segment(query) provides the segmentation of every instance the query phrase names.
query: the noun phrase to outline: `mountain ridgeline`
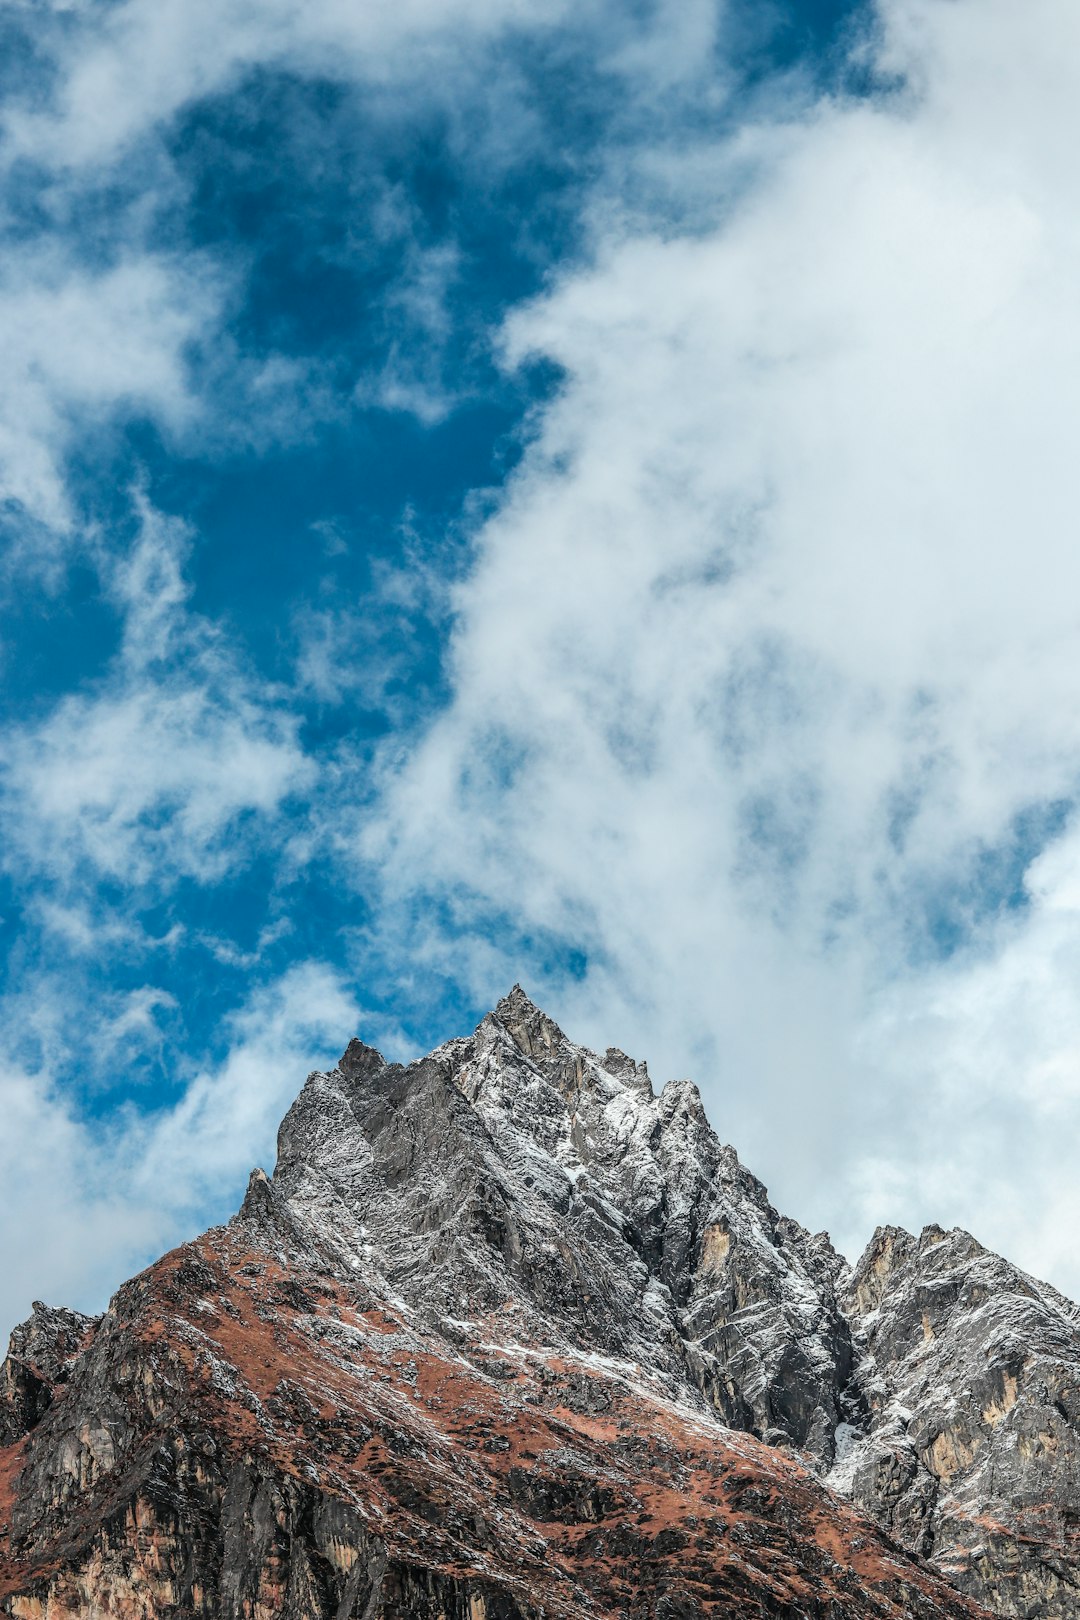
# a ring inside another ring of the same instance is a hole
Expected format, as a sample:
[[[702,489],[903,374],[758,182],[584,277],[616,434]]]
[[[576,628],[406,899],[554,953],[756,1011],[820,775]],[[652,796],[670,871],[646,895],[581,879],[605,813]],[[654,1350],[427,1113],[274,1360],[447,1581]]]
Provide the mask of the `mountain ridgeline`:
[[[0,1612],[30,1620],[216,1617],[227,1620],[559,1620],[585,1616],[690,1620],[706,1614],[810,1620],[994,1615],[1057,1620],[1080,1617],[1080,1310],[959,1231],[880,1229],[855,1267],[771,1206],[765,1188],[717,1138],[689,1081],[653,1090],[646,1068],[614,1048],[599,1056],[574,1043],[516,987],[474,1031],[404,1068],[354,1040],[332,1073],[311,1075],[281,1127],[274,1176],[255,1170],[239,1214],[122,1286],[100,1319],[42,1306],[14,1334],[0,1374]]]

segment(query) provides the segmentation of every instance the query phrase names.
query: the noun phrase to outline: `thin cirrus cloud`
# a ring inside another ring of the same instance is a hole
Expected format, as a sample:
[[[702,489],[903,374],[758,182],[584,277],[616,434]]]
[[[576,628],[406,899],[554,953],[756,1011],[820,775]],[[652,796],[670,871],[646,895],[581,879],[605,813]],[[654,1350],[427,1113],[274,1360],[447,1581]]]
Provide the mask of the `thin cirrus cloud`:
[[[61,169],[106,163],[193,102],[226,91],[254,68],[267,67],[325,80],[399,85],[424,81],[445,88],[448,73],[456,86],[473,82],[478,55],[508,39],[545,38],[563,29],[589,41],[612,73],[660,87],[701,69],[716,41],[719,9],[714,0],[659,1],[631,12],[603,0],[572,6],[565,0],[454,0],[452,4],[414,0],[392,7],[358,7],[345,0],[319,0],[299,9],[283,0],[163,0],[123,0],[106,11],[54,20],[52,42],[55,67],[50,93],[13,103],[5,122],[8,154],[32,157]],[[506,105],[514,124],[512,98]]]
[[[4,876],[22,898],[22,954],[0,1004],[0,1103],[5,1123],[0,1153],[0,1241],[7,1257],[0,1278],[0,1320],[16,1321],[35,1295],[93,1308],[131,1268],[235,1201],[254,1158],[272,1158],[275,1126],[312,1059],[331,1060],[360,1015],[338,971],[313,959],[297,961],[272,976],[256,950],[239,997],[217,1020],[210,1045],[224,1052],[200,1065],[184,1046],[191,1012],[166,986],[175,952],[190,943],[188,926],[176,917],[148,925],[139,908],[160,906],[184,879],[206,892],[242,871],[273,836],[280,854],[285,806],[311,789],[315,769],[297,740],[298,723],[273,687],[255,679],[220,628],[192,611],[189,600],[190,533],[184,524],[162,516],[136,491],[139,528],[125,552],[100,551],[98,566],[119,627],[115,649],[102,674],[23,724],[9,724],[0,743],[0,810]],[[16,1239],[29,1228],[37,1237],[31,1250]],[[198,955],[213,946],[199,937]]]
[[[174,227],[192,203],[191,185],[164,137],[198,103],[225,98],[260,70],[372,89],[392,84],[396,108],[435,100],[452,114],[482,94],[506,101],[447,138],[482,163],[517,161],[545,136],[507,58],[494,71],[502,42],[552,39],[571,17],[577,43],[590,42],[607,74],[644,84],[699,68],[717,28],[713,0],[682,6],[678,28],[663,4],[628,19],[604,0],[582,7],[460,0],[448,8],[422,0],[392,8],[362,8],[327,0],[308,6],[123,1],[107,7],[49,6],[34,14],[34,73],[12,70],[0,119],[0,172],[17,203],[0,220],[8,239],[0,282],[0,338],[6,361],[0,387],[0,493],[12,535],[25,531],[12,556],[39,565],[64,558],[63,537],[76,535],[81,514],[68,485],[66,459],[90,430],[142,416],[198,454],[289,443],[358,406],[412,414],[429,426],[443,420],[463,396],[441,371],[437,351],[450,321],[442,289],[455,264],[456,244],[413,245],[385,300],[381,361],[360,373],[351,399],[312,357],[238,350],[235,329],[248,263],[235,245],[214,255],[177,243]],[[384,213],[397,193],[388,185]]]
[[[411,914],[417,892],[446,896],[483,931],[574,941],[590,958],[582,983],[558,989],[563,1006],[601,1039],[624,1037],[709,1081],[711,1110],[789,1206],[857,1246],[872,1219],[959,1220],[1075,1288],[1080,1277],[1057,1233],[1072,1229],[1060,1120],[1080,1126],[1074,1070],[1080,1027],[1068,933],[1075,916],[1076,843],[1067,815],[1080,768],[1080,556],[1074,539],[1080,472],[1072,441],[1080,403],[1080,180],[1064,157],[1080,139],[1080,106],[1066,61],[1080,26],[1071,7],[1049,0],[1022,14],[993,0],[943,6],[890,0],[860,64],[885,86],[873,98],[824,100],[796,119],[745,129],[735,142],[687,149],[665,179],[695,199],[687,232],[627,230],[623,211],[596,209],[596,258],[508,320],[506,362],[553,361],[564,378],[458,592],[451,702],[406,763],[387,767],[385,819],[360,834]]]

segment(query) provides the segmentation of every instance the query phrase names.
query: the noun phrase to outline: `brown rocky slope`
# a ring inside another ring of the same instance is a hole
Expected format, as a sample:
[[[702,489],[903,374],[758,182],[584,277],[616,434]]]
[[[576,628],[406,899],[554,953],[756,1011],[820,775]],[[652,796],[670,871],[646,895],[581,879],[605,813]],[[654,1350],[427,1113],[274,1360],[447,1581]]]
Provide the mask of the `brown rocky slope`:
[[[1068,1305],[1043,1290],[1017,1318],[1009,1305],[1022,1274],[982,1266],[976,1246],[881,1237],[852,1274],[827,1243],[776,1214],[761,1187],[709,1128],[694,1087],[678,1082],[655,1095],[645,1069],[613,1049],[600,1058],[571,1043],[517,988],[475,1031],[404,1070],[355,1041],[331,1075],[312,1075],[283,1125],[273,1180],[256,1171],[240,1214],[126,1284],[99,1320],[39,1307],[14,1337],[0,1377],[0,1613],[51,1620],[96,1616],[492,1620],[548,1616],[880,1616],[1075,1615],[1071,1527],[1059,1499],[1072,1499]],[[995,1326],[974,1380],[980,1322]],[[1048,1440],[1038,1390],[1054,1403],[1056,1428]],[[958,1367],[967,1390],[941,1394]],[[1005,1344],[1012,1383],[997,1376]]]

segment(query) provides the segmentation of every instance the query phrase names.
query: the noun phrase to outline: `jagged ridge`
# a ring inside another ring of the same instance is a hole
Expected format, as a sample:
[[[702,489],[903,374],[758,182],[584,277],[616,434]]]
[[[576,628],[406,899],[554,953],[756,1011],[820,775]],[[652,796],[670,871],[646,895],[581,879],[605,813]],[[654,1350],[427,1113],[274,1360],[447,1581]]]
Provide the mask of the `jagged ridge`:
[[[613,1048],[600,1057],[574,1044],[517,987],[474,1032],[404,1069],[355,1040],[332,1073],[311,1075],[282,1125],[273,1178],[255,1171],[239,1217],[125,1286],[100,1324],[42,1309],[13,1338],[0,1396],[0,1521],[6,1525],[3,1612],[69,1614],[345,1615],[566,1613],[945,1614],[968,1612],[931,1571],[878,1539],[813,1477],[822,1473],[914,1555],[928,1555],[953,1585],[1001,1615],[1075,1616],[1079,1332],[1075,1309],[960,1234],[880,1232],[852,1273],[830,1245],[774,1211],[763,1187],[715,1135],[689,1081],[654,1092],[646,1069]]]

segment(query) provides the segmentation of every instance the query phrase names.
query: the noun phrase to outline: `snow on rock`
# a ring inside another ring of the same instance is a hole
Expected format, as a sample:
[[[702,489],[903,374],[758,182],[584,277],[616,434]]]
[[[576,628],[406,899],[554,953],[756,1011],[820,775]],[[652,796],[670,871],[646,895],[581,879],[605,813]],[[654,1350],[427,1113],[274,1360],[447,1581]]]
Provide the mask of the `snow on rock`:
[[[879,1230],[856,1267],[771,1205],[765,1188],[709,1127],[696,1086],[682,1079],[655,1091],[646,1068],[614,1047],[599,1055],[573,1042],[516,986],[476,1028],[405,1067],[355,1039],[332,1072],[311,1074],[281,1126],[274,1175],[255,1170],[237,1217],[124,1285],[100,1320],[42,1307],[14,1335],[0,1374],[0,1612],[21,1615],[350,1617],[378,1620],[532,1620],[535,1615],[691,1619],[706,1613],[825,1617],[1002,1615],[1025,1620],[1076,1620],[1080,1613],[1080,1311],[961,1232]]]
[[[646,1068],[613,1048],[601,1057],[574,1043],[516,986],[467,1040],[452,1041],[404,1070],[354,1041],[336,1072],[311,1077],[282,1127],[273,1188],[314,1247],[376,1260],[382,1279],[435,1319],[514,1302],[535,1335],[638,1360],[706,1402],[728,1422],[830,1462],[852,1361],[850,1334],[835,1297],[844,1266],[829,1244],[778,1216],[762,1187],[709,1127],[696,1086],[674,1081],[655,1094]]]
[[[909,1548],[931,1558],[958,1587],[1005,1616],[1074,1617],[1080,1613],[1080,1310],[1060,1295],[981,1246],[969,1233],[929,1225],[918,1238],[896,1227],[879,1228],[848,1280],[843,1299],[862,1358],[858,1375],[869,1410],[865,1430],[845,1458],[844,1485],[851,1498]]]
[[[601,1056],[575,1043],[516,986],[467,1038],[454,1040],[404,1070],[355,1041],[334,1073],[312,1076],[284,1124],[271,1193],[313,1250],[377,1271],[379,1280],[432,1322],[499,1309],[534,1343],[614,1356],[651,1370],[672,1393],[806,1460],[913,1552],[934,1559],[953,1583],[1002,1614],[1062,1618],[1080,1615],[1080,1319],[1076,1308],[958,1232],[881,1230],[851,1272],[823,1234],[813,1236],[774,1209],[763,1186],[712,1131],[693,1083],[677,1080],[655,1092],[646,1067],[613,1047]]]

